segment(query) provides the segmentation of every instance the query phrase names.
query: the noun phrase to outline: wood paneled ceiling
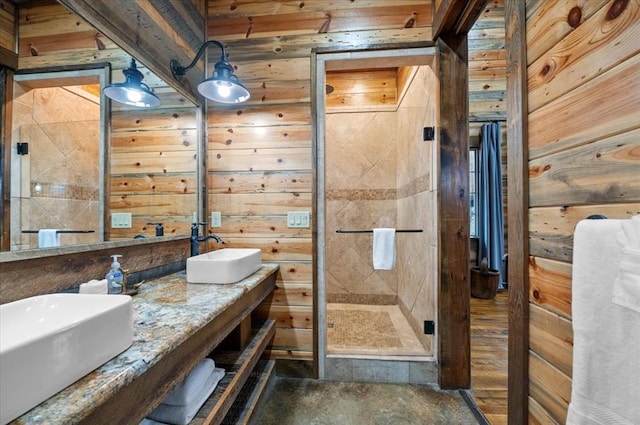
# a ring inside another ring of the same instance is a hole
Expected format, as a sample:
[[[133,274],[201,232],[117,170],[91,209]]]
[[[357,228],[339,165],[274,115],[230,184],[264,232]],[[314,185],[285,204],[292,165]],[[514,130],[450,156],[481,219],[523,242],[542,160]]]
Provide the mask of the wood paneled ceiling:
[[[369,111],[373,110],[390,111],[396,110],[403,95],[414,73],[415,67],[398,67],[367,69],[327,71],[326,76],[326,109],[328,113],[343,112]]]

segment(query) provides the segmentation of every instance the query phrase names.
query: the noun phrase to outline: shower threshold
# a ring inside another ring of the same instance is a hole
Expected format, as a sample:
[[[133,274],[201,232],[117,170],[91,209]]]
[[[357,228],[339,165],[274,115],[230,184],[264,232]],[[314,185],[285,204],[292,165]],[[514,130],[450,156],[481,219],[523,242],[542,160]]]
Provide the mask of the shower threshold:
[[[421,355],[382,355],[360,354],[348,353],[328,352],[325,358],[338,359],[349,359],[372,360],[395,361],[418,362],[432,362],[436,360],[433,356]]]

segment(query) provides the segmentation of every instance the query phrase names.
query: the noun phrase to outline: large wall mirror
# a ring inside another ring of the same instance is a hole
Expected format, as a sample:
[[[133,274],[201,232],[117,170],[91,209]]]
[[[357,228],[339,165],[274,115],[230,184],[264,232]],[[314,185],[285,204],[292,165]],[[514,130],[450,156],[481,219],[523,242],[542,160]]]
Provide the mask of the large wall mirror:
[[[158,108],[136,108],[108,100],[102,93],[104,85],[124,81],[123,69],[130,66],[131,56],[81,18],[57,2],[15,2],[17,20],[18,70],[4,74],[9,87],[4,96],[11,107],[4,108],[10,128],[3,129],[5,160],[2,171],[5,204],[3,208],[3,251],[39,250],[59,246],[64,247],[138,238],[155,238],[160,222],[164,237],[188,234],[194,212],[198,211],[198,156],[201,137],[199,126],[200,108],[146,68],[143,61],[138,61],[138,69],[144,74],[144,81],[162,101]],[[57,237],[53,239],[44,237],[41,230],[55,230]]]
[[[106,203],[106,165],[108,137],[108,115],[104,97],[100,91],[108,79],[109,67],[103,69],[22,74],[14,75],[11,146],[10,199],[10,250],[16,250],[75,245],[103,241],[105,237],[104,220]]]

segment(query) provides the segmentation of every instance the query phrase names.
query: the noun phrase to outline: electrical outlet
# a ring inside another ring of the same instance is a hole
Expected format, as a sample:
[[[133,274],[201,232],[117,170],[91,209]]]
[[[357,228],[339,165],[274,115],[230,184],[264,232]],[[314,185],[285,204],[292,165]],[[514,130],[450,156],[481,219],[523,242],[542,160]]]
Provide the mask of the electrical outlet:
[[[221,216],[221,212],[217,211],[213,212],[211,212],[211,216],[210,227],[215,228],[220,228],[222,227]]]
[[[111,228],[132,228],[132,213],[111,213]]]
[[[288,212],[287,217],[287,228],[310,228],[310,212]]]

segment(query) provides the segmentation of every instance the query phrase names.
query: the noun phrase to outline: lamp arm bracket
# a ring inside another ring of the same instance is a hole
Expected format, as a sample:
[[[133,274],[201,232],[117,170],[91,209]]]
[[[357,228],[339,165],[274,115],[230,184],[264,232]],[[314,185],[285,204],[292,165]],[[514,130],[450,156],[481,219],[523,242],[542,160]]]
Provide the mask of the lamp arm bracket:
[[[195,66],[207,48],[213,45],[218,46],[221,50],[221,61],[226,62],[226,50],[223,44],[216,40],[209,40],[202,45],[199,49],[195,57],[192,62],[187,65],[183,67],[179,63],[175,58],[170,61],[170,66],[173,77],[178,80],[185,75],[188,70]]]

